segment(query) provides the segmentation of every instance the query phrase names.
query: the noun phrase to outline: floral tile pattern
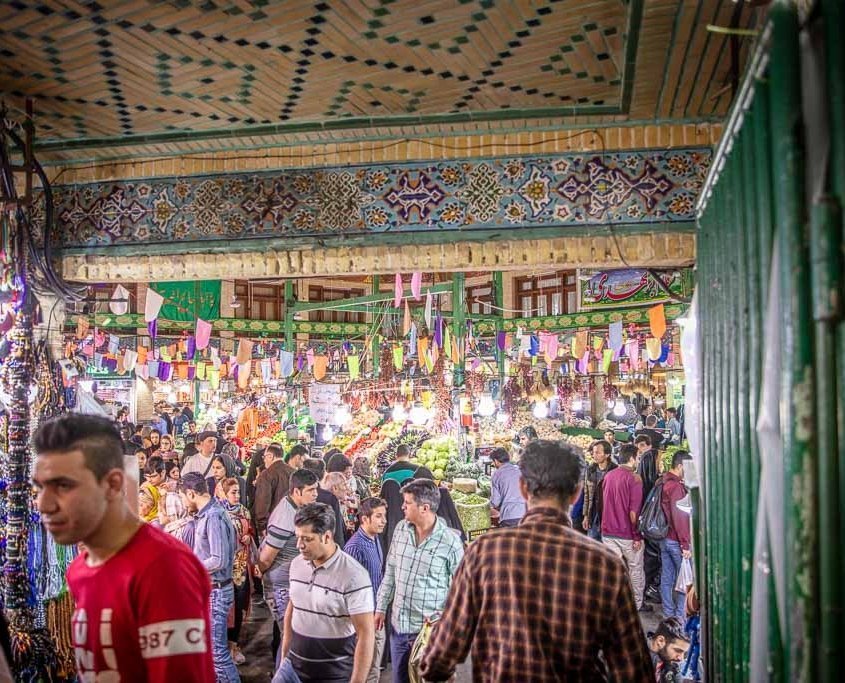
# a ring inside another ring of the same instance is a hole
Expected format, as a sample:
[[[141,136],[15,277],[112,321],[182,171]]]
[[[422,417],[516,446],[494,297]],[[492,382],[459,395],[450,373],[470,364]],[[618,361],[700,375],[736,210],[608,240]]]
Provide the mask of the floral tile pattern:
[[[712,154],[707,148],[539,156],[459,161],[376,164],[336,168],[154,179],[54,187],[56,236],[65,247],[87,247],[183,240],[219,240],[243,237],[301,237],[402,232],[598,225],[613,223],[637,224],[694,220],[694,202],[704,181]]]

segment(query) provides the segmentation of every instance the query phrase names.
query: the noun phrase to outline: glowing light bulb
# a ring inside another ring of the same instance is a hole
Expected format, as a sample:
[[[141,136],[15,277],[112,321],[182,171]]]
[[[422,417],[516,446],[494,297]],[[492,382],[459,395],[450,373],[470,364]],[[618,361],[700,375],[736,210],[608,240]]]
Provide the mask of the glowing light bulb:
[[[509,416],[505,411],[501,410],[496,414],[496,418],[497,422],[502,423],[507,423],[509,419]]]
[[[327,442],[331,441],[334,437],[334,430],[330,426],[326,426],[323,431],[323,441]]]
[[[615,406],[615,400],[609,400],[606,402],[607,408],[608,410],[612,410]]]
[[[549,412],[549,408],[547,402],[543,401],[539,401],[534,404],[533,410],[533,414],[535,418],[542,419],[548,417]]]
[[[572,410],[577,411],[579,411],[583,409],[583,402],[580,398],[578,399],[574,399],[572,402],[571,406]]]
[[[397,422],[404,422],[407,418],[407,413],[404,407],[401,403],[397,403],[394,407],[392,411],[392,419]]]
[[[175,403],[177,399],[177,395],[174,391],[170,391],[167,396],[167,401],[170,403]]]
[[[352,420],[352,416],[349,408],[345,405],[341,405],[335,413],[334,418],[334,423],[342,427],[347,424]]]
[[[622,417],[626,415],[627,411],[627,408],[623,401],[619,400],[621,401],[617,401],[613,409],[613,414],[618,417]]]
[[[409,412],[410,421],[416,426],[420,426],[426,423],[429,418],[429,412],[423,406],[421,402],[416,402]]]

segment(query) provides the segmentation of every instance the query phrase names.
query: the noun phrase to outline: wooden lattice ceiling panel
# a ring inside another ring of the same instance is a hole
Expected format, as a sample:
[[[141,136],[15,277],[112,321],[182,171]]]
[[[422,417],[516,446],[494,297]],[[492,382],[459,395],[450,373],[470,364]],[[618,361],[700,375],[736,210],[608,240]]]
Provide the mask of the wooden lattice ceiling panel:
[[[153,152],[159,144],[234,137],[246,144],[272,136],[290,136],[333,127],[354,138],[357,131],[404,127],[461,129],[513,119],[518,123],[639,119],[695,119],[723,115],[730,102],[729,76],[740,72],[748,41],[731,52],[730,39],[706,32],[705,23],[751,27],[758,19],[753,11],[725,0],[350,0],[312,1],[230,0],[113,0],[107,1],[17,0],[0,2],[0,95],[18,109],[27,95],[36,98],[38,137],[44,151],[101,148],[142,140]]]

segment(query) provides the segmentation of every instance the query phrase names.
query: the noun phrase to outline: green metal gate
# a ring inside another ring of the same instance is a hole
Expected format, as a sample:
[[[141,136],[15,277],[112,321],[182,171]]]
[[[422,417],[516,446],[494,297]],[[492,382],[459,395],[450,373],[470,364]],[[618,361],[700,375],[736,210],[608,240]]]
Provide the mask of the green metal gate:
[[[838,636],[842,633],[842,582],[845,578],[845,526],[839,503],[845,500],[845,462],[839,433],[845,434],[845,327],[841,322],[842,218],[839,208],[845,186],[845,4],[840,0],[816,3],[812,13],[800,13],[794,2],[774,2],[718,149],[699,204],[697,319],[700,375],[701,486],[697,531],[705,663],[708,681],[832,681],[841,677]],[[814,106],[823,113],[828,129],[809,166],[806,140],[818,135],[807,128],[805,112]],[[762,450],[757,425],[761,413],[779,424],[779,448]],[[775,376],[776,402],[760,401],[764,378]],[[777,316],[774,335],[766,333],[767,310]],[[777,472],[779,486],[769,487],[761,471]],[[810,103],[806,86],[818,85],[823,96]],[[763,668],[752,666],[752,650],[764,653]],[[757,573],[755,598],[769,610],[753,609],[751,589]],[[764,358],[775,369],[766,373]],[[822,181],[808,184],[807,175]]]

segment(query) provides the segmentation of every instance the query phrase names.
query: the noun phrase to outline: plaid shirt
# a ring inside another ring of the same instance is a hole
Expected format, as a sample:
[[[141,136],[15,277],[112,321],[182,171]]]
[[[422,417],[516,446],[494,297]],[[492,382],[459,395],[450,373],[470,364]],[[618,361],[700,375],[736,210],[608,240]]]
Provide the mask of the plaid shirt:
[[[472,645],[473,682],[519,681],[523,683],[543,683],[564,680],[646,682],[655,678],[624,563],[601,545],[572,530],[568,517],[552,508],[536,508],[528,512],[518,527],[491,531],[471,544],[457,573],[441,620],[436,624],[420,670],[426,681],[446,681],[460,662],[464,661]]]
[[[443,609],[453,577],[463,556],[463,545],[458,535],[448,527],[442,518],[438,517],[432,533],[417,547],[414,527],[404,519],[396,526],[388,553],[384,574],[376,602],[376,611],[385,613],[392,599],[391,623],[396,631],[403,634],[416,634],[421,630],[425,620]]]

